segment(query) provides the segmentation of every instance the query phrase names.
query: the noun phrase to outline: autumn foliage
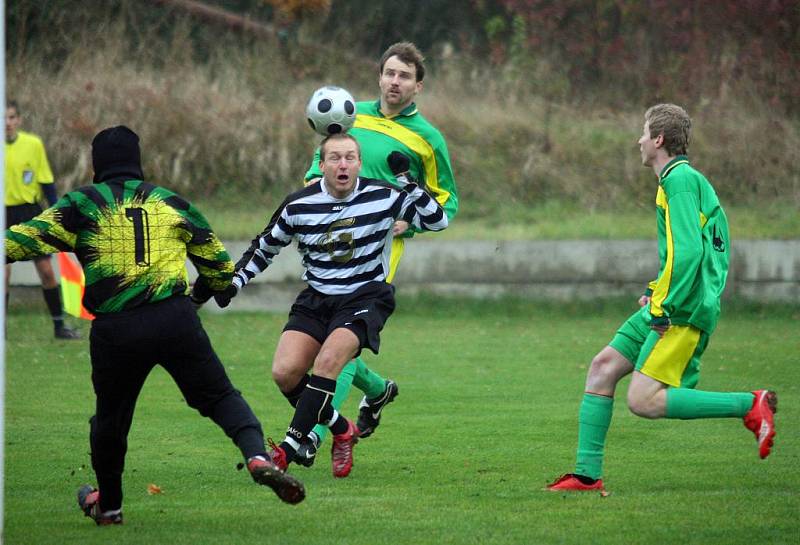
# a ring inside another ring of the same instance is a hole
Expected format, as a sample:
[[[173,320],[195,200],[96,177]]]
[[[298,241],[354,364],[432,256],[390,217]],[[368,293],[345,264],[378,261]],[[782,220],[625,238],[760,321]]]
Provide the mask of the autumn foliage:
[[[698,98],[725,99],[730,88],[745,81],[776,106],[783,105],[795,110],[800,107],[800,8],[795,0],[722,0],[674,2],[666,0],[504,0],[497,3],[475,1],[488,16],[486,29],[499,29],[487,36],[494,63],[523,62],[546,58],[551,65],[561,67],[569,83],[570,94],[579,96],[605,89],[625,92],[625,97],[651,102],[667,95],[680,100],[694,100]],[[488,7],[494,3],[502,7],[495,13]]]

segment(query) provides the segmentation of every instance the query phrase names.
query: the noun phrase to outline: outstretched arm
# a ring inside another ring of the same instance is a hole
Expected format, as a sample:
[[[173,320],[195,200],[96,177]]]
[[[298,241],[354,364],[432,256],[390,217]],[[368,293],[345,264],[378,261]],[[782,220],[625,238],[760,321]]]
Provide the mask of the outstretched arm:
[[[234,274],[231,282],[220,295],[215,295],[215,300],[220,307],[227,307],[233,297],[237,295],[245,285],[251,281],[254,277],[264,271],[283,247],[287,246],[291,241],[294,231],[288,220],[286,209],[287,200],[274,213],[265,229],[255,238],[251,241],[250,245],[236,264]]]
[[[401,205],[399,216],[396,218],[407,222],[416,228],[421,230],[432,231],[440,231],[444,229],[448,226],[448,219],[443,209],[436,200],[432,198],[423,190],[414,183],[410,182],[405,185],[402,191],[404,199]]]
[[[55,206],[49,208],[31,220],[11,227],[6,230],[5,254],[8,263],[30,259],[40,256],[63,251],[73,251],[77,237],[70,225],[71,218],[75,216],[71,200],[68,195],[57,202]]]

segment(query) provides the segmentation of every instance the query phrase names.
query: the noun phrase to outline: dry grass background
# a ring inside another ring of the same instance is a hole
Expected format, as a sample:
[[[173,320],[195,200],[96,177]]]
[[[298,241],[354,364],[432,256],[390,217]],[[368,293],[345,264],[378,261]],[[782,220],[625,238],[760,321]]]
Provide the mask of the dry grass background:
[[[58,47],[20,48],[8,58],[7,94],[21,102],[26,128],[43,136],[58,179],[65,189],[85,184],[91,177],[90,138],[101,128],[124,122],[141,135],[147,177],[194,198],[215,199],[231,207],[241,203],[271,204],[299,184],[318,139],[304,123],[304,106],[312,91],[321,84],[334,83],[348,88],[360,101],[377,97],[377,75],[336,53],[336,48],[286,50],[277,40],[245,38],[209,28],[201,39],[193,22],[184,19],[163,27],[136,24],[137,11],[125,2],[126,10],[92,13],[93,24],[84,28],[59,28],[53,37]],[[552,199],[590,211],[649,206],[653,192],[653,173],[641,167],[636,142],[641,130],[643,108],[636,103],[624,110],[604,105],[599,99],[592,103],[549,100],[525,81],[526,75],[488,69],[478,60],[456,56],[437,60],[418,102],[424,114],[446,134],[462,198],[461,219],[478,219],[499,215],[511,222],[525,219],[530,209]],[[800,206],[800,120],[783,116],[741,83],[717,99],[685,105],[696,123],[691,155],[729,205],[769,207],[776,202],[794,209]],[[547,78],[546,72],[529,76]]]

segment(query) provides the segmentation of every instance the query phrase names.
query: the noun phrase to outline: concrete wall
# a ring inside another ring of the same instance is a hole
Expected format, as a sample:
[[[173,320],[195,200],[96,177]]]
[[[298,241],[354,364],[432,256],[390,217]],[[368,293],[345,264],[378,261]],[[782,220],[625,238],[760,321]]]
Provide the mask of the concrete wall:
[[[399,291],[405,294],[428,292],[481,298],[507,296],[568,299],[573,298],[588,299],[600,296],[639,295],[658,272],[658,259],[655,241],[437,241],[434,236],[416,238],[408,243],[395,282]],[[732,260],[726,296],[734,295],[757,300],[800,302],[800,241],[746,240],[734,242],[731,252]],[[236,303],[236,309],[266,309],[286,310],[303,284],[300,280],[302,269],[297,251],[287,247],[269,269],[248,286]],[[32,263],[14,264],[12,283],[13,288],[39,286]],[[226,246],[235,261],[247,247],[248,242],[227,242]]]

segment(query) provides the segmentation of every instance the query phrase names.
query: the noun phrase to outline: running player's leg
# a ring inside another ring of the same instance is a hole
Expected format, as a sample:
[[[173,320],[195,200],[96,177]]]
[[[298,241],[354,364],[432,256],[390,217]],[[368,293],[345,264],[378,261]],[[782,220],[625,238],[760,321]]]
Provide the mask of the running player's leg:
[[[285,330],[280,339],[273,362],[273,377],[276,368],[281,370],[284,376],[300,369],[307,370],[311,362],[307,362],[307,356],[316,352],[313,363],[314,371],[298,400],[294,415],[284,440],[278,447],[284,453],[287,462],[293,459],[302,439],[310,432],[315,424],[322,423],[331,427],[334,434],[346,432],[347,423],[332,406],[337,377],[347,361],[359,350],[359,339],[351,330],[340,328],[335,330],[320,344],[318,340],[303,332],[294,330]]]
[[[335,392],[332,402],[334,409],[338,410],[349,394],[354,381],[354,376],[356,369],[356,363],[360,358],[346,364],[337,378]],[[318,423],[313,429],[311,433],[315,435],[317,446],[323,442],[327,434],[328,428]]]
[[[632,372],[641,346],[650,330],[645,316],[641,310],[634,313],[620,328],[610,343],[593,358],[587,376],[584,394],[580,405],[578,423],[578,444],[576,452],[576,463],[574,472],[563,475],[547,486],[548,490],[562,491],[602,490],[604,485],[601,478],[604,459],[604,447],[613,412],[613,404],[616,386],[622,378]]]
[[[316,424],[307,437],[302,440],[294,460],[297,463],[310,468],[315,462],[317,452],[327,436],[328,426],[321,424]],[[332,402],[333,408],[338,411],[344,401],[350,392],[356,367],[354,360],[346,364],[337,378],[334,396]]]
[[[169,314],[161,314],[156,318],[167,320],[173,324],[172,329],[163,324],[158,328],[168,332],[168,338],[162,339],[159,360],[178,385],[188,405],[216,423],[240,450],[252,479],[258,484],[270,487],[282,501],[293,504],[299,503],[306,496],[302,483],[284,472],[284,468],[271,460],[266,449],[261,424],[240,392],[233,386],[206,333],[197,315],[186,298],[164,304],[172,307]]]
[[[276,352],[276,359],[281,358],[291,361],[293,353],[305,350],[314,342],[322,342],[313,364],[313,373],[297,404],[294,417],[287,431],[286,438],[275,450],[284,452],[287,460],[291,461],[299,450],[301,441],[316,423],[325,423],[335,436],[332,448],[333,462],[332,466],[334,477],[344,477],[348,475],[352,466],[352,448],[358,439],[358,431],[353,423],[341,416],[332,404],[337,378],[345,364],[357,356],[365,346],[377,354],[380,343],[379,334],[395,307],[393,287],[385,283],[371,282],[361,287],[351,294],[326,298],[324,306],[310,300],[307,307],[319,306],[332,309],[332,314],[328,314],[324,337],[317,332],[313,338],[309,332],[314,331],[320,315],[308,317],[298,304],[294,306]],[[294,366],[299,368],[299,362],[294,362]]]
[[[175,381],[188,405],[217,424],[240,450],[245,461],[257,455],[265,455],[266,451],[261,424],[244,398],[231,382],[220,360],[214,350],[197,314],[187,300],[167,303],[170,312],[157,316],[154,320],[171,319],[173,326],[164,330],[171,331],[161,344],[159,361]]]
[[[361,358],[357,358],[355,374],[353,378],[353,385],[364,393],[359,405],[359,413],[357,425],[362,438],[369,437],[379,425],[383,409],[394,400],[398,393],[398,388],[396,383],[381,376],[369,368]],[[397,271],[400,260],[404,252],[404,245],[405,239],[396,236],[392,241],[389,268],[386,282],[391,284]]]
[[[628,393],[628,404],[632,412],[646,418],[694,419],[711,418],[744,418],[745,426],[756,435],[760,456],[764,458],[769,455],[775,434],[773,414],[777,411],[777,397],[774,392],[763,390],[752,392],[707,392],[693,389],[698,380],[701,357],[707,346],[709,338],[707,334],[692,326],[672,325],[661,337],[654,332],[649,335],[642,349]]]
[[[121,509],[123,500],[122,477],[127,449],[127,436],[131,425],[137,398],[146,378],[154,364],[146,346],[142,345],[136,350],[131,350],[135,336],[132,330],[136,325],[120,317],[108,318],[99,317],[92,323],[92,338],[90,347],[92,370],[92,381],[96,397],[96,410],[90,421],[90,442],[92,467],[96,475],[99,492],[99,513],[113,514]]]
[[[353,362],[355,368],[352,383],[355,387],[362,391],[367,399],[376,398],[380,397],[386,390],[387,380],[368,367],[362,358],[358,357]]]

